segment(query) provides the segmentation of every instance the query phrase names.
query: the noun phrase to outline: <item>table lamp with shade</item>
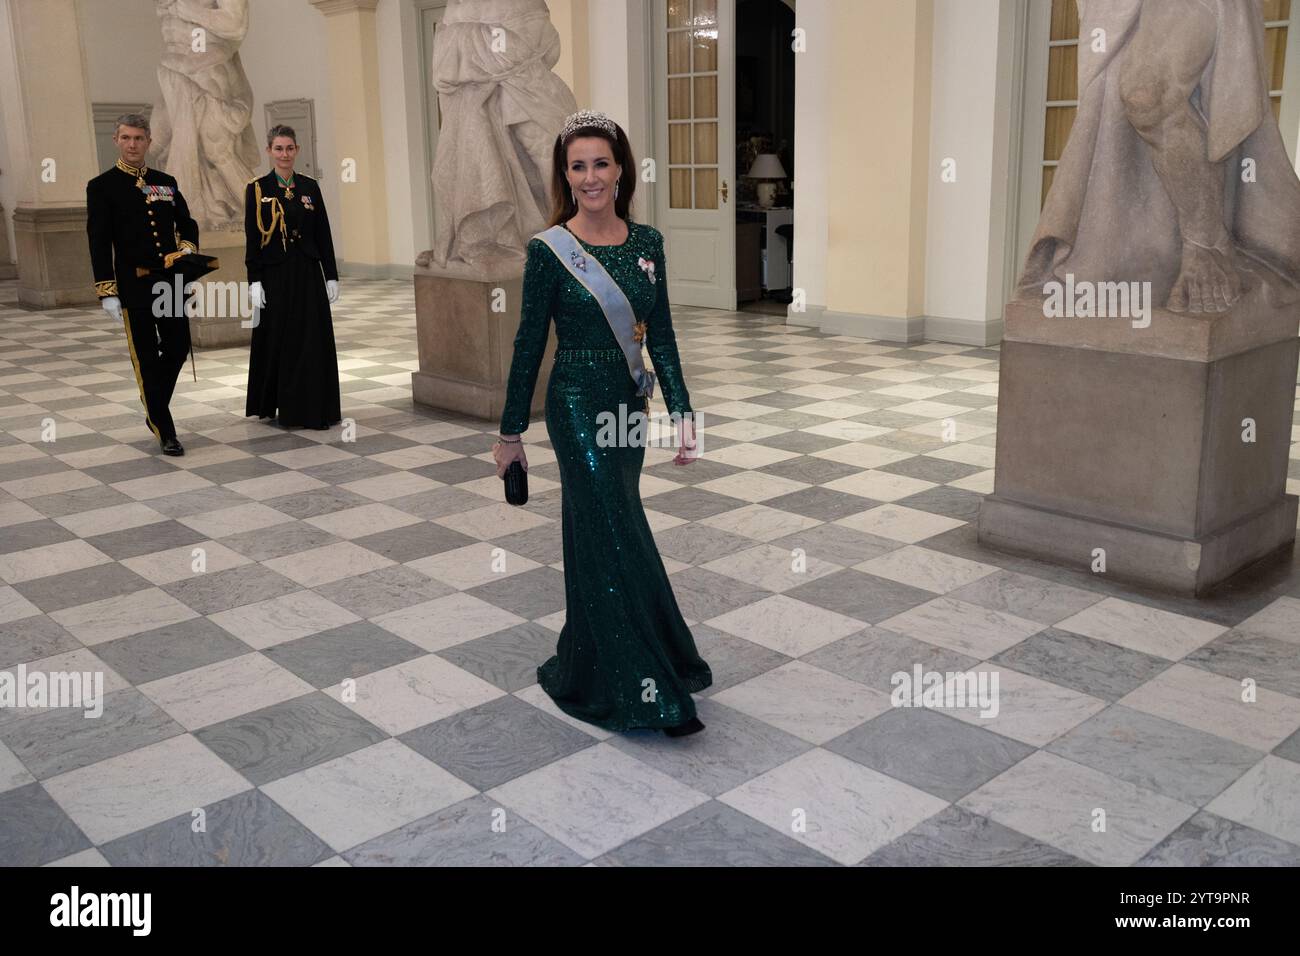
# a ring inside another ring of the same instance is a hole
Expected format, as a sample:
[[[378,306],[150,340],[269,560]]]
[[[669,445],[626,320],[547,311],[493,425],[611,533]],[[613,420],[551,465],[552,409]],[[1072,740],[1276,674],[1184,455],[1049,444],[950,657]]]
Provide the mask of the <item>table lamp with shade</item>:
[[[787,174],[777,154],[766,153],[758,155],[747,174],[748,178],[766,181],[758,183],[756,188],[759,207],[768,208],[773,205],[778,180],[786,180]]]

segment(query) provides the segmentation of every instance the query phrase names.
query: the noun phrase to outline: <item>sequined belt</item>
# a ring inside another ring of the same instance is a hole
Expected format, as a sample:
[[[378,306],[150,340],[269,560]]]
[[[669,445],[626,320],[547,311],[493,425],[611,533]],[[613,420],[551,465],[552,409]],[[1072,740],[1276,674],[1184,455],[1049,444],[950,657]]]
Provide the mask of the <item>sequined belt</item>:
[[[627,361],[621,349],[615,348],[607,349],[557,349],[554,359],[556,363],[587,362],[610,363]]]

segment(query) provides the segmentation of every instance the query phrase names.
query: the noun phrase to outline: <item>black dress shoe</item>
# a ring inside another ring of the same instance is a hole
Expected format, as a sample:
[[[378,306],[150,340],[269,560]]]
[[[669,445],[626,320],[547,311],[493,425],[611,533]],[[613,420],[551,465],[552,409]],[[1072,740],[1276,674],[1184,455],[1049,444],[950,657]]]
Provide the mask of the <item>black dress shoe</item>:
[[[164,454],[171,456],[183,456],[185,453],[183,447],[176,437],[166,439],[162,440],[161,447]]]
[[[670,737],[677,737],[684,736],[696,733],[705,729],[705,725],[696,717],[694,717],[684,723],[676,726],[663,728],[663,732]]]

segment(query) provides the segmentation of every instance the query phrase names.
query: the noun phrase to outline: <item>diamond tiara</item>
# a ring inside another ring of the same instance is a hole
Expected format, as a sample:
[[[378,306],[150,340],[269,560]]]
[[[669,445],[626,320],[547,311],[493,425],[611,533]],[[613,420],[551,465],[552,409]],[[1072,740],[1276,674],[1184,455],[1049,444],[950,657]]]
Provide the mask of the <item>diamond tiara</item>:
[[[587,110],[581,110],[574,113],[567,118],[560,134],[561,141],[566,141],[577,130],[588,127],[596,127],[617,138],[617,125],[605,114],[597,111]]]

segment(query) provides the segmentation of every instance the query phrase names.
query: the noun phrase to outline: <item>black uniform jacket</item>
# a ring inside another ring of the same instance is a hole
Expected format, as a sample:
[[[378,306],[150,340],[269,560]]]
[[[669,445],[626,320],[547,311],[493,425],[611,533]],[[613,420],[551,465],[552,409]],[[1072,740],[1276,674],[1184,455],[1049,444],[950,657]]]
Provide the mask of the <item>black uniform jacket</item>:
[[[148,288],[154,280],[137,278],[138,267],[161,272],[166,254],[178,251],[196,251],[200,229],[191,215],[174,177],[160,171],[146,168],[142,177],[145,184],[139,185],[140,171],[120,161],[116,165],[87,183],[87,229],[95,287],[99,297],[128,295],[132,292]]]
[[[262,281],[265,268],[283,261],[293,248],[320,262],[326,279],[338,279],[338,274],[328,217],[319,183],[311,177],[295,172],[292,198],[285,198],[286,189],[279,184],[276,173],[272,171],[247,184],[245,200],[246,262],[249,283]],[[269,230],[269,237],[263,242],[265,230]]]

